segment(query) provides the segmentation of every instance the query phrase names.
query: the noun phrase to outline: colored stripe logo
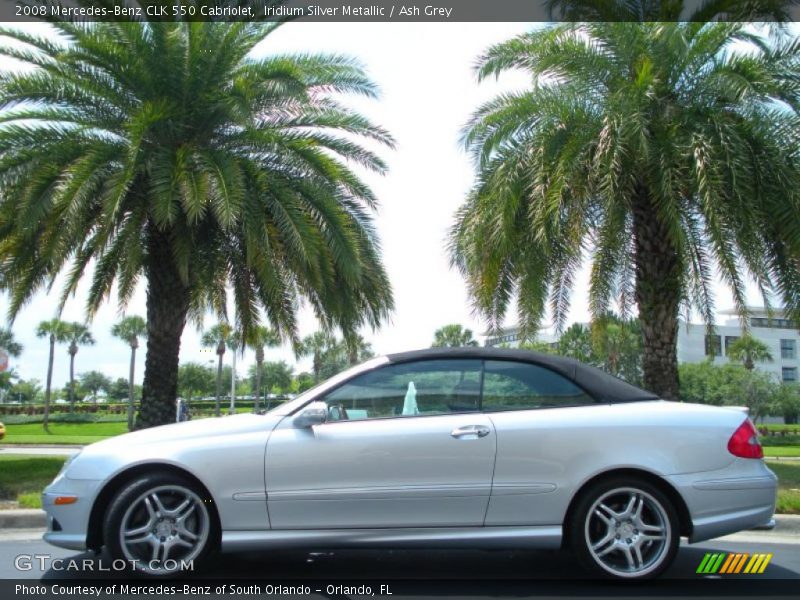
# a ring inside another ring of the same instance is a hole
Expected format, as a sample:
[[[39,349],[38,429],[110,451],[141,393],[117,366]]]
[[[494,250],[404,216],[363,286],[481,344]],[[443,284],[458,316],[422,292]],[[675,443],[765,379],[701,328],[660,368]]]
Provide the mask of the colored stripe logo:
[[[764,554],[760,553],[753,554],[741,553],[706,553],[696,571],[697,574],[738,574],[742,573],[749,574],[760,574],[764,572],[774,554],[768,553]]]

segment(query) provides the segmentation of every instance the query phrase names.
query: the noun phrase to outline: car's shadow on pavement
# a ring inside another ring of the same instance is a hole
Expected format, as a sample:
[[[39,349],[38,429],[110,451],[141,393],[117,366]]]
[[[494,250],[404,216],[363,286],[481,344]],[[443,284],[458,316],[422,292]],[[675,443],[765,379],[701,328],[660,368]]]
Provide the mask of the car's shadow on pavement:
[[[309,552],[280,550],[219,555],[199,572],[193,572],[182,578],[184,582],[257,583],[307,583],[313,591],[320,590],[324,597],[327,585],[369,583],[376,591],[382,583],[389,585],[393,594],[408,595],[475,597],[479,596],[510,597],[540,596],[544,594],[586,596],[640,596],[654,594],[665,597],[682,597],[693,594],[711,597],[755,596],[796,596],[800,573],[772,562],[762,575],[701,576],[695,573],[706,552],[722,551],[710,542],[699,546],[682,546],[675,561],[668,571],[657,580],[634,584],[595,580],[586,576],[570,553],[549,551],[393,550],[353,550]],[[128,578],[125,573],[111,570],[99,573],[92,570],[64,572],[51,569],[44,574],[42,580],[87,580]],[[77,561],[95,558],[90,552],[69,557]],[[111,559],[102,555],[101,560],[110,565]]]

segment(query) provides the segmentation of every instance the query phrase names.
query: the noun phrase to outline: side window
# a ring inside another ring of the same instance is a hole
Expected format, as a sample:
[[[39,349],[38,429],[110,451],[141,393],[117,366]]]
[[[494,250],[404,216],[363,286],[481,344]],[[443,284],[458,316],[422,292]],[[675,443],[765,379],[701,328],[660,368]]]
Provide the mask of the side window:
[[[530,364],[507,361],[486,361],[485,366],[483,390],[483,411],[490,412],[533,409],[593,404],[594,400],[575,384],[564,377],[546,368]]]
[[[330,421],[401,417],[467,412],[479,410],[481,364],[479,360],[469,359],[453,360],[431,360],[389,365],[358,376],[330,393],[324,399],[328,405]]]

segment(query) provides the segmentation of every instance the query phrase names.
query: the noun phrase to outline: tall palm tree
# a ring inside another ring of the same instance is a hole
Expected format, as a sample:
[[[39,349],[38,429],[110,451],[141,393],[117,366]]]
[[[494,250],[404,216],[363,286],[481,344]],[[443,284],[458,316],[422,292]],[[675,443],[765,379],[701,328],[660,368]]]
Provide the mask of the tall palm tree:
[[[46,321],[39,322],[36,333],[37,337],[42,338],[47,337],[49,340],[49,355],[45,394],[45,404],[43,420],[43,426],[45,431],[49,433],[49,415],[51,399],[52,378],[55,350],[56,343],[64,343],[67,339],[67,332],[68,324],[56,318]]]
[[[434,339],[431,347],[459,347],[478,346],[478,342],[474,339],[472,330],[463,327],[459,324],[449,324],[437,329],[434,333]]]
[[[134,423],[134,408],[135,394],[134,385],[135,363],[136,351],[139,346],[139,337],[147,337],[147,328],[146,321],[140,316],[136,315],[132,315],[123,318],[111,328],[111,334],[129,345],[131,352],[129,371],[129,381],[128,408],[127,417],[129,430],[133,429]]]
[[[258,413],[261,390],[261,385],[263,374],[264,352],[264,347],[276,347],[280,345],[280,339],[278,334],[275,330],[262,326],[258,326],[251,329],[250,333],[247,339],[247,346],[255,350],[255,398],[253,411]]]
[[[303,338],[300,343],[295,346],[295,353],[298,358],[308,356],[312,356],[312,371],[315,383],[319,383],[323,362],[325,355],[335,349],[336,343],[335,337],[331,333],[324,331],[317,331]]]
[[[17,342],[12,330],[6,327],[0,327],[0,348],[4,349],[8,354],[9,356],[18,357],[22,354],[23,346],[18,342]]]
[[[730,344],[726,350],[726,355],[730,360],[742,362],[744,367],[749,370],[753,370],[756,362],[773,362],[773,357],[767,345],[755,338],[750,334],[745,334]]]
[[[610,312],[592,321],[590,328],[590,336],[596,365],[617,377],[636,385],[641,384],[641,371],[642,339],[641,330],[637,319],[622,319]]]
[[[204,347],[209,347],[214,348],[218,358],[218,363],[216,375],[215,416],[221,416],[222,375],[223,359],[226,349],[230,342],[233,336],[233,330],[229,324],[225,323],[219,323],[204,331],[201,337],[201,342]]]
[[[374,98],[377,89],[354,60],[340,55],[253,55],[252,51],[280,25],[275,23],[136,22],[108,23],[51,22],[55,36],[0,29],[0,35],[15,42],[0,47],[0,56],[13,58],[31,68],[0,73],[0,290],[9,291],[11,319],[35,293],[66,272],[62,301],[73,292],[87,269],[94,266],[86,306],[90,319],[115,287],[123,310],[141,279],[147,284],[147,351],[141,403],[136,428],[171,422],[176,394],[180,341],[187,319],[198,320],[209,310],[226,320],[226,291],[231,290],[241,334],[260,324],[260,313],[287,339],[297,341],[297,306],[305,299],[323,324],[330,327],[378,326],[392,308],[391,291],[371,217],[378,200],[354,170],[356,165],[381,174],[386,164],[361,142],[392,146],[390,134],[343,104],[343,93]]]
[[[344,332],[343,343],[347,356],[347,360],[350,366],[356,365],[374,356],[371,344],[364,339],[363,336],[355,332]]]
[[[593,319],[605,314],[615,299],[626,319],[636,304],[642,332],[644,386],[667,399],[678,398],[676,344],[680,306],[695,306],[710,324],[714,319],[713,272],[718,271],[732,291],[738,311],[746,319],[745,280],[751,275],[764,295],[779,297],[795,315],[800,316],[800,90],[797,84],[800,50],[797,40],[779,32],[756,33],[745,23],[658,23],[596,22],[551,25],[492,47],[479,61],[478,74],[481,79],[513,69],[525,70],[533,80],[529,90],[501,95],[479,108],[464,131],[464,140],[478,167],[478,177],[450,232],[451,259],[465,277],[475,305],[496,330],[514,298],[523,330],[534,332],[548,307],[560,328],[565,322],[575,275],[587,259],[591,264],[589,299]]]
[[[68,343],[68,353],[70,357],[69,380],[69,396],[70,412],[74,411],[75,394],[74,393],[74,368],[75,358],[80,346],[90,345],[94,345],[95,341],[91,333],[85,324],[77,322],[66,323],[65,329],[66,339]]]

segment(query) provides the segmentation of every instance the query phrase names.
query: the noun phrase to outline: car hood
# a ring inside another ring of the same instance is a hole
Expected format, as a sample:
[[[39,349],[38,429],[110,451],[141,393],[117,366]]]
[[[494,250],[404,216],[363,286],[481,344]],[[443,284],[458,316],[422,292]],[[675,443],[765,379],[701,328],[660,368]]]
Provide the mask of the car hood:
[[[219,418],[207,418],[149,428],[113,437],[90,445],[85,448],[82,454],[96,454],[108,452],[114,448],[156,444],[162,442],[170,442],[202,438],[207,439],[259,431],[266,432],[271,431],[274,427],[283,417],[270,415],[259,415],[249,413]]]
[[[67,463],[62,473],[67,479],[92,480],[105,480],[124,469],[137,464],[149,462],[170,463],[194,472],[199,464],[204,463],[203,454],[222,446],[237,447],[240,453],[250,452],[263,458],[264,447],[270,432],[284,417],[277,415],[241,414],[219,418],[209,418],[155,427],[113,437],[87,446]]]

